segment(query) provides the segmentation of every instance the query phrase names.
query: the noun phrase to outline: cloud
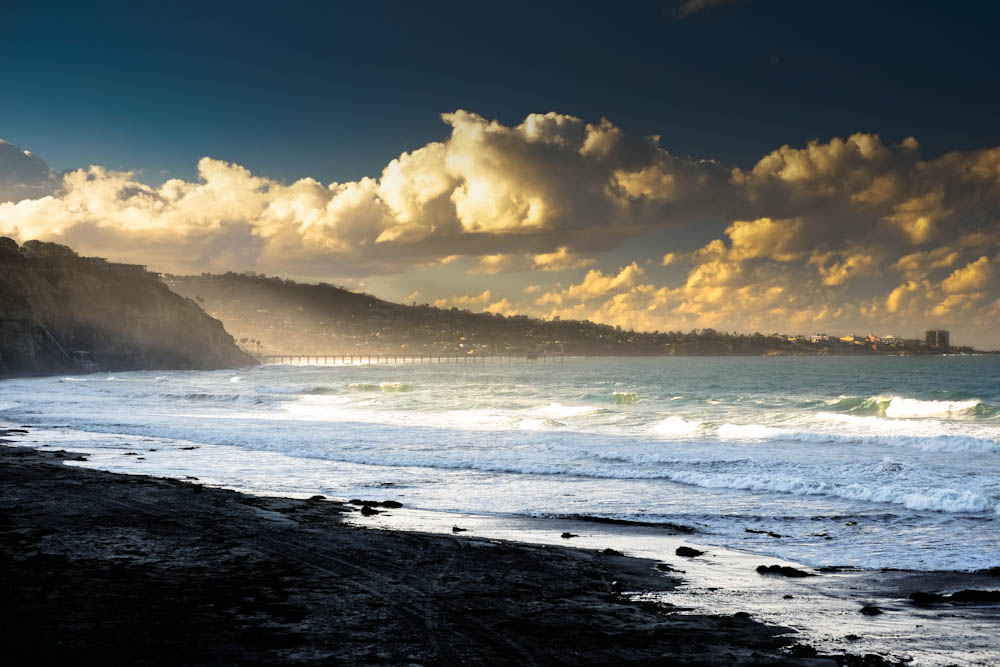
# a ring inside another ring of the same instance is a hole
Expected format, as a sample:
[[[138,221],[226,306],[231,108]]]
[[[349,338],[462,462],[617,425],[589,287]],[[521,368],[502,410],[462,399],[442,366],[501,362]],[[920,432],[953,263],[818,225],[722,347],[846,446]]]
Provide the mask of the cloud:
[[[537,254],[532,257],[535,267],[543,271],[556,272],[585,267],[593,264],[595,260],[588,258],[583,258],[576,256],[568,250],[567,246],[561,246],[554,252]]]
[[[991,282],[993,275],[993,267],[986,255],[981,257],[961,268],[957,269],[942,282],[942,289],[949,294],[964,293],[981,289],[985,287]]]
[[[839,286],[853,279],[871,275],[877,272],[877,260],[872,254],[861,252],[853,254],[845,253],[841,254],[835,253],[827,253],[814,255],[810,258],[809,263],[815,265],[822,279],[822,284],[830,286]]]
[[[515,314],[517,312],[514,306],[505,298],[488,305],[484,312],[507,315]]]
[[[843,252],[852,247],[911,246],[916,253],[926,242],[955,245],[966,228],[960,221],[1000,207],[1000,149],[959,152],[922,162],[914,140],[888,147],[875,135],[859,134],[799,148],[784,146],[765,156],[748,171],[711,161],[677,158],[659,146],[656,138],[630,138],[606,119],[593,123],[558,113],[532,114],[513,128],[462,110],[442,116],[451,130],[449,138],[401,155],[386,166],[380,177],[326,185],[309,178],[285,185],[221,160],[205,157],[198,164],[199,181],[169,180],[157,188],[143,184],[134,173],[113,171],[96,166],[63,174],[53,194],[0,205],[0,232],[22,239],[39,238],[76,243],[84,251],[134,259],[156,250],[149,262],[164,270],[240,269],[281,270],[294,259],[301,275],[361,275],[398,272],[460,256],[478,257],[478,273],[531,269],[563,271],[586,267],[592,254],[613,249],[625,239],[712,221],[722,226],[732,261],[795,261],[812,252]],[[34,180],[26,179],[24,166],[8,169],[3,178],[25,180],[22,191],[46,182],[47,167],[34,165]],[[979,231],[996,237],[996,222],[985,221]]]
[[[952,267],[958,261],[959,253],[951,247],[943,246],[932,250],[908,254],[898,259],[894,266],[896,270],[911,279],[921,279],[927,277],[931,272]]]
[[[458,307],[467,308],[481,306],[489,303],[494,299],[494,295],[491,290],[487,289],[477,295],[470,295],[454,296],[435,300],[432,305],[439,308]]]
[[[512,255],[503,254],[481,255],[476,265],[468,272],[473,274],[492,275],[503,272],[514,270],[519,264],[518,258]]]
[[[548,303],[561,304],[568,301],[576,301],[583,302],[631,287],[644,276],[644,270],[634,262],[624,267],[615,275],[607,275],[596,269],[589,270],[581,283],[571,286],[560,292],[550,292],[540,297],[536,302],[540,305]]]
[[[761,257],[769,257],[779,261],[790,262],[801,257],[806,248],[799,247],[801,233],[805,223],[802,219],[776,220],[765,217],[752,221],[735,221],[724,231],[730,238],[732,247],[730,255],[736,259],[751,259]]]
[[[924,327],[929,325],[980,326],[984,336],[997,338],[984,318],[1000,297],[994,264],[1000,251],[1000,147],[956,151],[925,160],[915,139],[889,145],[876,135],[864,133],[774,149],[748,168],[674,156],[653,137],[631,137],[607,119],[591,122],[560,113],[532,114],[512,127],[463,110],[443,115],[448,136],[393,159],[378,176],[325,184],[309,177],[286,185],[217,158],[202,158],[195,181],[172,179],[154,188],[134,174],[94,166],[56,175],[40,160],[7,143],[0,146],[0,234],[69,243],[83,253],[145,263],[158,270],[181,272],[251,270],[337,280],[424,270],[461,272],[458,257],[473,261],[469,272],[490,275],[516,271],[565,274],[564,287],[540,276],[537,294],[496,294],[475,303],[447,296],[444,304],[483,307],[502,303],[534,313],[603,318],[615,323],[667,328],[696,327],[761,328],[868,326]],[[624,268],[610,275],[591,267],[598,258]]]

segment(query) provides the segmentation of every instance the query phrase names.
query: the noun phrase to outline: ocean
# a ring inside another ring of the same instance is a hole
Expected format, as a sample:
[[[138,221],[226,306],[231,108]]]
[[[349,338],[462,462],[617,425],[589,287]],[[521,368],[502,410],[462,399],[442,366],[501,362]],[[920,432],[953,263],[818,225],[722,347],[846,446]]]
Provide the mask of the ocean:
[[[692,541],[778,557],[809,565],[928,570],[972,570],[1000,565],[1000,357],[995,356],[867,357],[567,358],[561,362],[369,364],[326,366],[269,365],[232,372],[134,372],[0,381],[0,420],[10,427],[27,426],[33,444],[89,453],[88,466],[119,472],[185,478],[255,493],[395,500],[417,509],[508,517],[596,516],[693,527]]]

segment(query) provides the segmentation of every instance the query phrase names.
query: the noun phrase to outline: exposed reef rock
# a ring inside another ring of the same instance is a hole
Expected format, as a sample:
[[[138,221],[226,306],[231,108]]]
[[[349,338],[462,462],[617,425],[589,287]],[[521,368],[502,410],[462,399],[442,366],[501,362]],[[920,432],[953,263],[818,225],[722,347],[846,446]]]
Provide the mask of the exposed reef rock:
[[[143,266],[111,263],[99,258],[79,257],[72,249],[58,244],[29,241],[20,247],[12,239],[0,237],[0,376],[33,375],[95,371],[148,370],[158,369],[203,370],[255,365],[253,357],[241,351],[219,321],[207,315],[195,302],[171,292],[155,273],[147,272]]]

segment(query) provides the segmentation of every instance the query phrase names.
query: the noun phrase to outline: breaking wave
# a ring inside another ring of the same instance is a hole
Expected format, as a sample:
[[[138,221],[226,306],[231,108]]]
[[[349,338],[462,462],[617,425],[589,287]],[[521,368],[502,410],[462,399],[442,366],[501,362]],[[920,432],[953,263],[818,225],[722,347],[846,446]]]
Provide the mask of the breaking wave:
[[[833,411],[882,416],[892,418],[961,417],[988,417],[997,415],[997,409],[992,406],[984,406],[979,399],[953,400],[925,400],[894,396],[879,395],[871,397],[842,397],[825,407]]]

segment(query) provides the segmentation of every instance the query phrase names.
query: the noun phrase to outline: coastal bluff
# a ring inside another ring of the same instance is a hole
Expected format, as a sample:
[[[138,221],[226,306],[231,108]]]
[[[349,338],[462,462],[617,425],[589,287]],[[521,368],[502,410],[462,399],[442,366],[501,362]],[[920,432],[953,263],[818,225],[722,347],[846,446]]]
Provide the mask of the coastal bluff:
[[[254,365],[257,360],[240,350],[220,321],[207,315],[196,302],[176,294],[143,266],[113,263],[96,257],[81,257],[68,246],[31,240],[20,246],[12,239],[0,236],[0,377],[97,371],[156,370],[206,370]]]

